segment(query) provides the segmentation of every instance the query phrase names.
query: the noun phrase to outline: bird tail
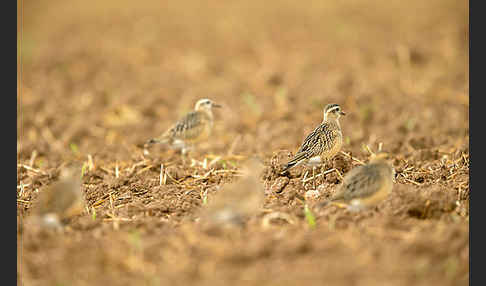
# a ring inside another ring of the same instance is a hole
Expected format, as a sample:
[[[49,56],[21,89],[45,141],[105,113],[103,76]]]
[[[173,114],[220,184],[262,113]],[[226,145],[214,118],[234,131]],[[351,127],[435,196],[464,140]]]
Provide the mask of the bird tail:
[[[280,173],[285,173],[285,172],[301,163],[305,158],[306,160],[306,154],[304,153],[298,153],[300,154],[296,154],[287,164],[285,164]]]

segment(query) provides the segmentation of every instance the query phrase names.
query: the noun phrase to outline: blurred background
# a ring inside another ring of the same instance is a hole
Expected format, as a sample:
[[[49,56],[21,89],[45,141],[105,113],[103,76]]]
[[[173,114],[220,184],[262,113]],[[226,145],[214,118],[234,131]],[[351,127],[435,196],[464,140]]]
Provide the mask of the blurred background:
[[[266,153],[281,149],[294,150],[308,132],[322,120],[322,107],[329,102],[339,103],[349,115],[341,121],[348,148],[358,150],[362,144],[382,140],[389,146],[408,138],[407,131],[425,131],[429,135],[441,133],[440,125],[446,122],[452,134],[464,136],[468,133],[469,56],[468,43],[468,1],[439,0],[423,1],[331,1],[306,1],[302,3],[281,0],[261,1],[145,1],[141,4],[130,1],[53,1],[19,1],[22,29],[19,33],[21,57],[19,135],[23,135],[21,156],[30,156],[34,146],[40,153],[51,152],[54,157],[70,150],[70,144],[87,153],[116,152],[122,159],[127,150],[164,131],[171,123],[193,107],[197,99],[207,97],[226,106],[216,113],[216,133],[219,139],[211,143],[213,152],[226,148],[236,134],[241,134],[249,147],[240,146],[239,152]]]

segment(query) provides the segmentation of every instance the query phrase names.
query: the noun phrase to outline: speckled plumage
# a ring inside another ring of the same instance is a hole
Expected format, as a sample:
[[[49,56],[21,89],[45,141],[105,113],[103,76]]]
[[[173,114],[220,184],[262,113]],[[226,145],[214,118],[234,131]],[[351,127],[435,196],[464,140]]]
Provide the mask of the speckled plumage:
[[[338,120],[340,115],[345,115],[338,104],[328,104],[324,109],[324,118],[321,124],[307,136],[295,155],[283,168],[281,172],[283,173],[292,168],[303,163],[310,165],[315,165],[332,158],[340,151],[342,144],[342,134],[340,125]]]
[[[207,139],[211,134],[213,126],[213,120],[212,107],[221,107],[208,99],[200,99],[195,106],[195,110],[187,114],[173,125],[159,137],[148,140],[145,147],[158,143],[164,144],[167,143],[171,145],[181,147],[183,153],[185,153],[187,146]]]
[[[204,111],[193,111],[189,113],[170,128],[163,134],[161,138],[167,138],[171,140],[182,140],[186,142],[196,142],[201,141],[207,138],[210,134],[212,129],[213,123],[213,115]]]

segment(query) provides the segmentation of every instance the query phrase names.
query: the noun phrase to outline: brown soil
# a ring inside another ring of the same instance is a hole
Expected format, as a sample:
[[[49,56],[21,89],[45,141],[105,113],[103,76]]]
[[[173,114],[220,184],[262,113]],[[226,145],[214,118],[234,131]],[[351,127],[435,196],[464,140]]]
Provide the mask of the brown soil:
[[[304,2],[276,0],[266,1],[97,1],[21,1],[21,76],[19,95],[17,188],[18,238],[18,285],[230,285],[469,285],[469,100],[468,1],[354,1]],[[338,102],[348,114],[341,121],[345,139],[343,150],[332,162],[342,174],[370,158],[365,145],[376,151],[380,142],[392,155],[397,176],[392,195],[375,208],[355,214],[335,206],[318,208],[315,203],[326,200],[341,181],[335,172],[317,180],[320,198],[306,200],[305,191],[312,188],[312,181],[303,187],[299,176],[308,169],[302,166],[291,170],[289,179],[278,175],[275,170],[295,152],[307,133],[321,122],[323,105]],[[237,172],[246,158],[253,155],[263,158],[266,167],[260,177],[265,190],[264,208],[250,218],[242,228],[207,230],[201,227],[198,212],[203,206],[203,193],[208,193],[208,200],[218,193],[219,187],[238,180]],[[46,186],[57,180],[63,162],[88,162],[88,155],[95,165],[82,177],[87,206],[83,213],[67,221],[64,232],[36,231],[24,226],[31,205]],[[195,165],[173,150],[157,145],[145,156],[141,145],[148,139],[158,135],[204,96],[225,106],[215,112],[214,136],[190,153]],[[303,211],[307,202],[317,224],[312,228]],[[162,163],[169,176],[165,184],[158,183]],[[280,213],[280,219],[265,220],[270,213]],[[219,158],[208,168],[198,163]]]

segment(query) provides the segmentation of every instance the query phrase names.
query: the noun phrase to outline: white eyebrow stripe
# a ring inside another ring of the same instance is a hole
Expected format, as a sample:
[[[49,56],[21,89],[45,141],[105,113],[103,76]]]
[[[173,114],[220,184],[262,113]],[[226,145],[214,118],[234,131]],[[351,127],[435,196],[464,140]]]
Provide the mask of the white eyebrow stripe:
[[[339,106],[336,106],[332,108],[327,111],[327,112],[331,112],[331,111],[339,109]]]

